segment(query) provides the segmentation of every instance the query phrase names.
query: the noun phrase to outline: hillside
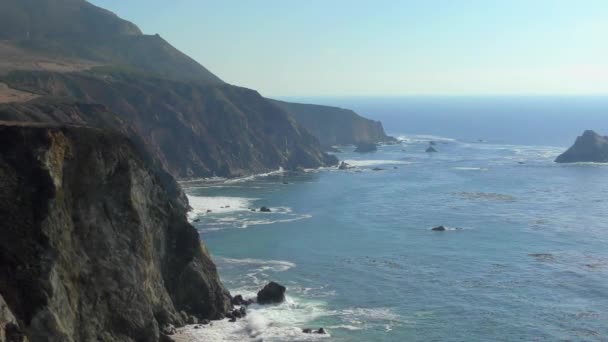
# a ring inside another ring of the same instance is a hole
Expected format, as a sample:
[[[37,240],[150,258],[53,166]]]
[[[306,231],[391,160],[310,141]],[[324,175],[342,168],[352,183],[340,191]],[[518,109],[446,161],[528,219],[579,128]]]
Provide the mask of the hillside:
[[[23,101],[34,98],[37,106],[57,98],[85,104],[106,106],[128,128],[125,132],[137,141],[175,177],[182,178],[217,176],[233,177],[279,169],[313,168],[337,163],[336,159],[323,153],[317,140],[281,109],[273,105],[254,91],[226,84],[202,66],[173,47],[157,35],[145,35],[133,24],[82,0],[4,0],[0,5],[0,37],[4,40],[0,45],[0,82],[9,85],[0,87],[0,102]],[[106,128],[107,121],[102,122],[85,112],[70,116],[18,115],[14,111],[9,114],[5,111],[5,116],[18,121],[41,120],[48,122],[76,123]]]
[[[228,85],[209,85],[152,78],[126,73],[91,73],[13,72],[2,80],[12,87],[45,96],[36,102],[42,104],[50,98],[61,98],[76,99],[79,103],[101,104],[114,113],[161,163],[170,173],[179,178],[218,176],[230,177],[270,171],[282,167],[286,169],[310,168],[337,163],[336,159],[323,153],[316,139],[281,110],[264,99],[256,91]],[[108,121],[104,122],[96,115],[89,115],[86,111],[77,115],[53,116],[4,114],[5,120],[60,122],[86,124],[98,127],[108,127]]]
[[[120,18],[113,13],[95,6],[83,0],[1,0],[0,5],[0,41],[0,56],[4,57],[3,65],[7,63],[6,57],[17,67],[22,64],[24,59],[30,62],[20,69],[48,70],[60,64],[66,70],[103,65],[110,65],[169,78],[185,79],[208,83],[223,83],[220,79],[191,58],[177,50],[158,35],[144,35],[136,25]],[[11,69],[4,65],[4,70]]]
[[[327,148],[336,145],[344,145],[364,143],[373,143],[393,141],[395,139],[386,135],[380,122],[367,119],[350,110],[336,107],[309,104],[293,103],[275,100],[270,100],[275,104],[290,114],[302,125],[318,139],[323,147]]]

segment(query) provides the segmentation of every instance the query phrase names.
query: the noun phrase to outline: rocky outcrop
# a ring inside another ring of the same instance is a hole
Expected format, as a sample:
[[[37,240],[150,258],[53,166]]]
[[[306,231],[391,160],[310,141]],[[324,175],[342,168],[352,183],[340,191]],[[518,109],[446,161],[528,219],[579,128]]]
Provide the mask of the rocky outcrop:
[[[382,125],[379,121],[375,121],[362,117],[353,111],[336,107],[308,104],[293,103],[281,101],[272,100],[273,103],[282,108],[290,114],[319,140],[325,149],[330,149],[334,145],[347,145],[363,143],[369,143],[392,142],[397,140],[386,135]]]
[[[230,296],[221,284],[215,267],[195,230],[186,220],[186,204],[178,197],[171,195],[135,145],[121,133],[75,126],[63,127],[44,124],[4,124],[0,124],[0,222],[0,298],[0,341],[9,340],[6,334],[25,334],[30,341],[160,341],[164,328],[182,325],[193,316],[203,319],[218,319],[230,310]]]
[[[338,169],[341,170],[346,170],[352,168],[352,166],[344,161],[342,161],[339,166]]]
[[[591,130],[586,130],[581,137],[580,135],[576,140],[573,146],[556,158],[555,162],[560,163],[589,162],[606,163],[608,162],[608,137],[602,136]]]
[[[233,177],[273,171],[281,167],[285,169],[310,168],[337,164],[337,158],[323,153],[317,140],[283,111],[263,98],[256,92],[248,89],[227,85],[211,85],[146,77],[141,75],[105,71],[67,74],[40,72],[15,72],[3,78],[14,88],[23,89],[48,97],[67,99],[80,103],[99,104],[115,114],[144,145],[148,152],[161,162],[162,166],[177,178],[208,177],[212,176]],[[96,127],[103,123],[89,119],[93,114],[84,119],[75,115],[60,118],[61,122],[83,122]],[[23,119],[30,120],[34,115],[26,115]]]
[[[258,292],[257,297],[257,304],[270,304],[281,303],[285,300],[285,296],[286,288],[283,286],[275,282],[270,282],[262,289]]]

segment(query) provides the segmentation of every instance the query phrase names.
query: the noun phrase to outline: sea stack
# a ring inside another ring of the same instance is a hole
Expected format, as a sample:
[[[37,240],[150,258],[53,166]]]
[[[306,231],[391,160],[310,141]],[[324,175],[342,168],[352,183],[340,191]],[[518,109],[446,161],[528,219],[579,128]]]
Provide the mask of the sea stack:
[[[591,130],[586,130],[583,135],[578,137],[572,147],[556,158],[555,162],[560,163],[591,162],[604,163],[608,163],[608,137],[602,136]]]

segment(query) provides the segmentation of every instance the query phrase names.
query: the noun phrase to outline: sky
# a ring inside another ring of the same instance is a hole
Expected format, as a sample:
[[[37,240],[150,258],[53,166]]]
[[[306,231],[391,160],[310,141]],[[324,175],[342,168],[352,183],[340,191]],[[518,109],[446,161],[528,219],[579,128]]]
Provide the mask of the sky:
[[[416,95],[549,95],[608,94],[608,0],[602,0],[365,0],[215,0],[90,0],[94,4],[103,7],[136,24],[147,34],[158,34],[228,83],[255,89],[267,96],[393,96]]]

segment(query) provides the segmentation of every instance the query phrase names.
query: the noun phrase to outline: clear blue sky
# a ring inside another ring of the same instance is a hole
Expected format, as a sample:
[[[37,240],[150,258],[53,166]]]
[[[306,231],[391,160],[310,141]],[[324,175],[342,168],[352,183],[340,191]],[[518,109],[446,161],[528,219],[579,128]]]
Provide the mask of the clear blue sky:
[[[91,0],[94,4],[104,7],[137,24],[147,34],[157,33],[198,61],[227,82],[256,89],[267,96],[466,94],[608,94],[608,0],[393,0],[309,0],[305,1],[287,0]]]

